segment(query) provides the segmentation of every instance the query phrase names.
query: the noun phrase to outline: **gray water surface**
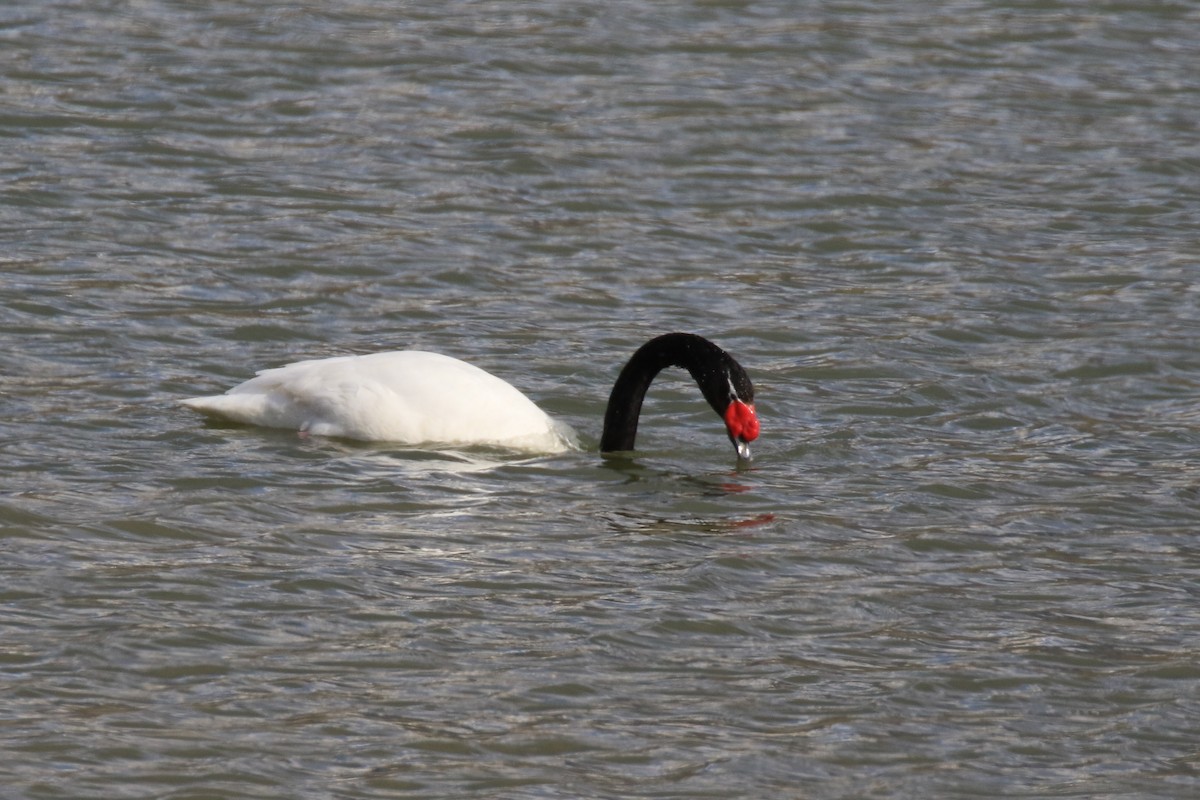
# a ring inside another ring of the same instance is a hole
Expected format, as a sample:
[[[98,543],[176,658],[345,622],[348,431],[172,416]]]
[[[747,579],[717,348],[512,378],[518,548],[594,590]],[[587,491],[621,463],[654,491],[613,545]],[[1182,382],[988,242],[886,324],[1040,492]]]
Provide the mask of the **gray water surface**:
[[[1200,789],[1200,244],[1200,13],[1188,3],[581,3],[147,2],[12,2],[0,10],[0,784],[11,798],[796,798],[1195,797]],[[176,406],[178,398],[221,391],[260,369],[303,358],[415,347],[463,357],[507,379],[595,443],[611,380],[637,344],[669,329],[702,332],[738,356],[756,382],[763,432],[752,468],[738,469],[720,424],[682,374],[663,374],[646,404],[636,460],[601,460],[593,451],[530,459],[485,450],[431,453],[208,423]]]

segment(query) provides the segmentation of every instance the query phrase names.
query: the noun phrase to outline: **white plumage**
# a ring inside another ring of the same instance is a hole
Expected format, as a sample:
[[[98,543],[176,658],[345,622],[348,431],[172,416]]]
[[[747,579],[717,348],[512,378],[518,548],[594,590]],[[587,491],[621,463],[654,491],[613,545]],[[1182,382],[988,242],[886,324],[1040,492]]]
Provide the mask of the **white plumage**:
[[[568,425],[550,417],[514,387],[484,370],[452,357],[426,351],[402,351],[302,361],[262,372],[222,395],[185,399],[182,404],[197,411],[243,423],[365,441],[386,441],[416,445],[452,446],[483,445],[528,452],[559,452],[578,448],[578,434]]]

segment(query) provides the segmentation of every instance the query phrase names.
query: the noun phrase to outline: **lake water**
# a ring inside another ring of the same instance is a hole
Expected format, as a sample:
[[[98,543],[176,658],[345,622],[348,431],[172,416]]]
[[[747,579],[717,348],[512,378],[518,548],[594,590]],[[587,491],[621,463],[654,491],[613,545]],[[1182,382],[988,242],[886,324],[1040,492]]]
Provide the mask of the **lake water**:
[[[1200,791],[1200,13],[1191,3],[984,2],[439,2],[26,2],[0,7],[0,783],[8,798],[189,798],[1194,798]],[[673,329],[704,333],[735,354],[755,379],[763,431],[751,469],[738,469],[719,422],[683,375],[663,373],[646,406],[636,460],[604,461],[594,451],[536,458],[348,443],[206,422],[175,404],[298,358],[416,347],[463,357],[507,379],[596,443],[608,390],[622,362],[647,337]]]

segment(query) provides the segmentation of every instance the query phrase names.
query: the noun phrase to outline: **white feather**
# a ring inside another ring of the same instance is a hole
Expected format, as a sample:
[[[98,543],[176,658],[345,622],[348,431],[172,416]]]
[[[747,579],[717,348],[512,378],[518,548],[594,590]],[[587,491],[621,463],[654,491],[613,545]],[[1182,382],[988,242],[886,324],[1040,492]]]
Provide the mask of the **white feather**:
[[[444,355],[421,351],[402,351],[302,361],[266,371],[220,395],[182,400],[182,404],[197,411],[243,423],[367,441],[387,441],[417,445],[483,445],[529,452],[557,452],[578,448],[578,435],[569,425],[553,419],[510,384],[471,364]]]

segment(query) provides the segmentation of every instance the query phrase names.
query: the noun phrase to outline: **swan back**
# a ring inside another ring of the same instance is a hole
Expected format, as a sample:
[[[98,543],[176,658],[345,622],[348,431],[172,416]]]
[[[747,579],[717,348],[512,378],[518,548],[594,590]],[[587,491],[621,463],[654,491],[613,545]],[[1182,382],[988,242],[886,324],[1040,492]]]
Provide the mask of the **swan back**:
[[[452,357],[426,351],[401,351],[301,361],[261,372],[222,395],[184,400],[183,404],[200,412],[249,424],[299,430],[313,434],[362,440],[444,445],[488,445],[530,452],[557,452],[578,447],[577,434],[566,424],[552,419],[513,386],[482,369]]]

